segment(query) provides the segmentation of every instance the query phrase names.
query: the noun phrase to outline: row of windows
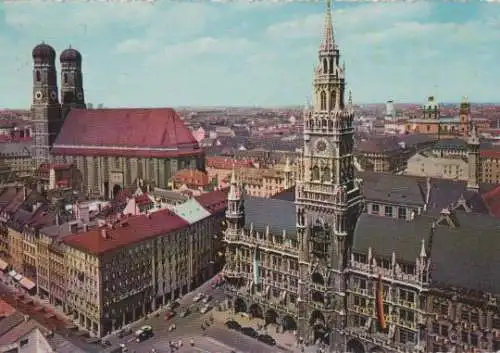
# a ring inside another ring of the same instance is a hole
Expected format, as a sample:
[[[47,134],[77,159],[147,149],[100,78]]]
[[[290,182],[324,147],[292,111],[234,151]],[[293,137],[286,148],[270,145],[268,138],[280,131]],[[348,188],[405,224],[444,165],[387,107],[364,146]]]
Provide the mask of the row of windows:
[[[383,206],[382,206],[378,204],[372,204],[371,210],[371,214],[375,214],[379,215],[381,214],[381,210],[383,207],[383,215],[387,217],[393,217],[395,216],[400,219],[406,219],[407,217],[407,208],[405,207]]]

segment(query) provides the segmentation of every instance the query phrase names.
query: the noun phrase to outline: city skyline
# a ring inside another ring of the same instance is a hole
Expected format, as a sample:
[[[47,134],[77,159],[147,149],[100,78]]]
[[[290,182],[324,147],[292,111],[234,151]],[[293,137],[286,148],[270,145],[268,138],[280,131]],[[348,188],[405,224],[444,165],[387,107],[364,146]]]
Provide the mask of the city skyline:
[[[31,49],[42,40],[55,47],[58,54],[70,44],[82,52],[86,97],[89,102],[102,102],[106,107],[149,106],[274,106],[303,104],[311,95],[312,77],[323,21],[324,3],[191,4],[162,2],[156,3],[107,4],[103,3],[5,4],[0,19],[0,44],[9,50],[0,53],[3,83],[0,87],[0,108],[27,108],[31,104],[32,66]],[[495,65],[496,42],[500,37],[500,10],[490,3],[432,3],[352,4],[334,2],[333,18],[336,40],[346,65],[348,87],[352,90],[355,104],[383,102],[392,98],[398,103],[421,103],[431,94],[440,102],[458,102],[464,95],[474,102],[499,102],[494,90],[500,71]]]

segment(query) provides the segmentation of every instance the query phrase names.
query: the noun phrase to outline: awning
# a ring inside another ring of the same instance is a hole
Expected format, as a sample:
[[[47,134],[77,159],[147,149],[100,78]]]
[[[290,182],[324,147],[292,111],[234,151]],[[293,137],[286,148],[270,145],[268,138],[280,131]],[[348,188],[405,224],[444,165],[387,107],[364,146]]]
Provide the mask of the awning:
[[[5,270],[7,269],[8,265],[8,263],[1,259],[0,260],[0,270],[4,271]]]
[[[8,274],[10,275],[8,276],[15,277],[17,274],[17,272],[13,270],[11,270]]]
[[[21,281],[23,278],[24,277],[20,274],[16,274],[14,277],[15,280],[17,281]]]
[[[20,285],[24,287],[25,289],[30,290],[34,288],[36,286],[35,283],[28,279],[24,277],[19,281]]]

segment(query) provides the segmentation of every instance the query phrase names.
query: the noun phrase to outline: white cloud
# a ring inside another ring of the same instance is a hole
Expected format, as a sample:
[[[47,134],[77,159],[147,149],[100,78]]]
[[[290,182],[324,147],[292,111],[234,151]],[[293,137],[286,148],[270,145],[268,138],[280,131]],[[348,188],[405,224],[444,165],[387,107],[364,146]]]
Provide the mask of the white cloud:
[[[423,18],[428,15],[432,7],[431,3],[425,2],[419,2],[410,5],[402,3],[394,3],[371,5],[360,5],[353,7],[334,11],[332,15],[335,29],[347,33],[353,33],[366,32],[375,28],[383,28],[392,23],[396,20],[401,21],[410,18]],[[266,31],[268,35],[276,39],[290,39],[318,37],[323,26],[324,14],[318,13],[296,19],[274,24],[268,27]]]
[[[139,39],[129,39],[118,43],[118,44],[115,49],[116,52],[122,54],[132,54],[149,50],[150,48],[149,42],[144,41]]]
[[[207,54],[242,54],[246,53],[254,48],[254,43],[244,38],[223,38],[204,37],[188,42],[170,45],[164,48],[164,53],[168,56],[174,58],[192,57]]]

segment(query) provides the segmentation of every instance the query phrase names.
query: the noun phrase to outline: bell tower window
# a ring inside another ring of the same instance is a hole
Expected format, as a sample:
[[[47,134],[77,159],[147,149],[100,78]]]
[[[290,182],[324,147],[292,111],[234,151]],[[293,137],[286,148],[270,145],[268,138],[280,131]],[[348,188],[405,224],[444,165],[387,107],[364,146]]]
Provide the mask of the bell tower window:
[[[68,82],[68,75],[69,74],[65,73],[63,75],[63,81],[66,85]]]
[[[334,109],[336,105],[336,92],[334,89],[332,92],[331,90],[330,99],[330,105],[331,109]]]
[[[326,92],[324,91],[323,90],[320,94],[320,109],[322,110],[326,110],[327,100]]]
[[[40,71],[37,70],[36,73],[36,81],[39,82],[41,81],[41,75]]]
[[[330,58],[329,73],[329,74],[333,74],[334,63],[332,58],[331,60]]]
[[[323,73],[326,74],[328,73],[328,62],[326,58],[324,59],[323,60]]]

